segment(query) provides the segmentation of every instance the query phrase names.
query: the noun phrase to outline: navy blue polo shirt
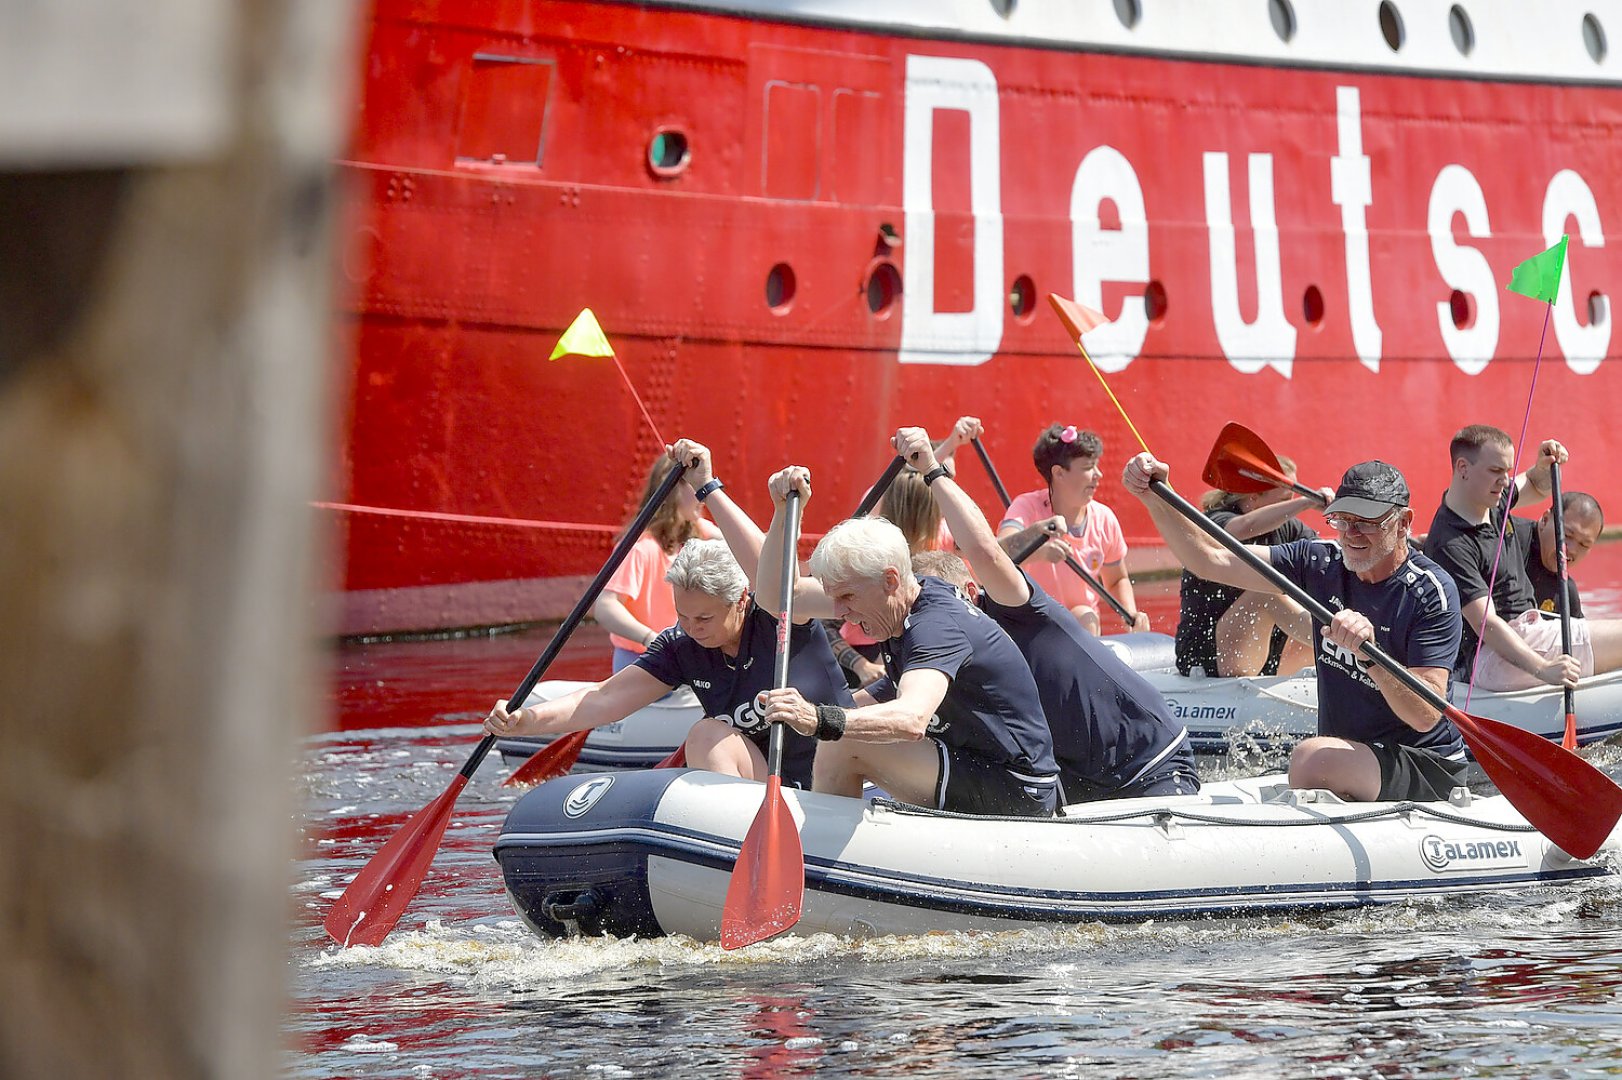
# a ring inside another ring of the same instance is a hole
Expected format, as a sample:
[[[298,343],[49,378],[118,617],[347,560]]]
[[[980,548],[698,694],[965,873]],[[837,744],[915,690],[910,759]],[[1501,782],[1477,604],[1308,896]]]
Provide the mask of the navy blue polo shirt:
[[[1019,648],[991,617],[966,602],[954,586],[937,577],[919,577],[920,591],[905,619],[901,636],[880,642],[886,675],[867,689],[877,701],[892,700],[903,673],[918,668],[938,670],[950,679],[949,687],[926,733],[951,748],[967,750],[1022,776],[1047,778],[1057,774],[1052,738],[1034,679]]]
[[[698,697],[706,716],[725,720],[752,740],[764,755],[768,749],[769,729],[754,701],[760,692],[773,688],[777,619],[751,600],[747,611],[737,657],[729,657],[720,649],[701,646],[675,626],[661,632],[634,663],[666,686],[688,685]],[[811,702],[853,707],[854,703],[821,625],[816,620],[791,627],[788,683]],[[784,728],[783,781],[809,789],[816,740]]]
[[[1192,770],[1193,762],[1183,726],[1172,719],[1161,695],[1099,639],[1086,632],[1068,609],[1045,592],[1022,570],[1030,595],[1026,603],[1009,608],[981,591],[981,606],[1005,630],[1024,655],[1034,677],[1054,741],[1054,749],[1068,801],[1095,799],[1135,781],[1152,767],[1176,756],[1176,744],[1185,744],[1186,763]]]
[[[1322,540],[1305,540],[1270,548],[1271,565],[1332,611],[1355,610],[1372,621],[1376,646],[1407,667],[1451,668],[1458,651],[1462,628],[1457,589],[1446,572],[1425,555],[1410,547],[1410,558],[1382,582],[1367,583],[1345,567],[1339,544]],[[1318,686],[1318,734],[1367,743],[1399,743],[1423,748],[1447,757],[1463,753],[1464,745],[1455,727],[1445,716],[1428,732],[1415,731],[1394,713],[1366,671],[1374,662],[1325,640],[1323,626],[1314,620],[1314,648]]]

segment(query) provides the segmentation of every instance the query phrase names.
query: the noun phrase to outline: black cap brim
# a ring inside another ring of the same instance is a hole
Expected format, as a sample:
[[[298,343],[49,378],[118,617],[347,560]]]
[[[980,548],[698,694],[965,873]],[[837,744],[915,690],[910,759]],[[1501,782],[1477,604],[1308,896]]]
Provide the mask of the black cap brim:
[[[1404,504],[1384,502],[1366,497],[1349,495],[1334,499],[1325,509],[1326,514],[1332,513],[1343,514],[1372,520],[1384,517],[1388,512]]]

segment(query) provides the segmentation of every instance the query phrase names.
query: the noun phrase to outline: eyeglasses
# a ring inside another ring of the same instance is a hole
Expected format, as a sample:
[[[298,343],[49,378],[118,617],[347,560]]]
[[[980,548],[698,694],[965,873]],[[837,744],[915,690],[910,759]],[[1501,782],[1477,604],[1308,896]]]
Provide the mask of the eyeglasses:
[[[1330,526],[1340,532],[1355,532],[1362,535],[1373,535],[1381,531],[1390,520],[1398,513],[1398,509],[1393,509],[1378,519],[1372,520],[1337,513],[1326,515],[1325,519]]]

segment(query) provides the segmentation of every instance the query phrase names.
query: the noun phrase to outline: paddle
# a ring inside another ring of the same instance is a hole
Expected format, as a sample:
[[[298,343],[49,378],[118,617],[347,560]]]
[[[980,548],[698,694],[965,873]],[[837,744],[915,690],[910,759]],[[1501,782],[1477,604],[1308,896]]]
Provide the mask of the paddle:
[[[1552,520],[1556,546],[1560,583],[1557,604],[1561,628],[1562,652],[1569,655],[1571,651],[1571,619],[1569,607],[1569,590],[1567,582],[1567,547],[1564,535],[1562,493],[1559,463],[1551,461],[1550,468],[1552,503]],[[1565,725],[1561,746],[1568,750],[1576,750],[1577,742],[1574,691],[1567,685],[1563,690]]]
[[[1581,860],[1593,856],[1622,816],[1622,790],[1602,772],[1558,745],[1528,731],[1459,710],[1371,641],[1362,645],[1362,652],[1397,678],[1409,690],[1452,720],[1487,776],[1524,817],[1564,851]],[[1153,480],[1149,486],[1156,495],[1296,603],[1307,609],[1317,621],[1327,625],[1334,616],[1327,608],[1171,489],[1163,480]]]
[[[769,773],[763,802],[740,848],[724,904],[720,938],[723,949],[734,950],[769,938],[790,929],[801,917],[804,888],[804,857],[798,829],[781,790],[784,732],[782,723],[772,724],[767,759]],[[786,501],[779,615],[773,687],[781,690],[788,685],[790,636],[801,505],[798,491],[791,490]]]
[[[1321,506],[1325,505],[1322,494],[1290,479],[1269,447],[1251,430],[1235,422],[1230,422],[1223,427],[1207,461],[1202,477],[1204,481],[1222,490],[1240,494],[1261,492],[1274,487],[1282,487],[1314,500]]]
[[[1065,564],[1090,588],[1114,609],[1129,630],[1135,629],[1136,624],[1133,616],[1115,596],[1106,590],[1104,586],[1087,571],[1071,552],[1066,554]],[[1012,504],[1010,496],[980,439],[976,437],[971,442],[987,473],[1005,510]],[[1025,555],[1035,550],[1034,545]]]
[[[590,734],[590,729],[563,735],[544,746],[518,767],[503,783],[503,787],[528,787],[567,774],[577,763]],[[898,455],[887,467],[859,505],[852,517],[866,517],[875,507],[906,463]],[[684,743],[677,751],[652,768],[681,767],[685,765]]]
[[[418,890],[439,845],[457,797],[496,742],[496,736],[486,734],[444,792],[417,813],[365,865],[334,904],[323,923],[331,938],[347,947],[352,944],[377,945],[388,935]],[[607,560],[507,703],[509,711],[520,709],[535,684],[553,662],[663,502],[683,476],[685,465],[675,465],[627,528]]]

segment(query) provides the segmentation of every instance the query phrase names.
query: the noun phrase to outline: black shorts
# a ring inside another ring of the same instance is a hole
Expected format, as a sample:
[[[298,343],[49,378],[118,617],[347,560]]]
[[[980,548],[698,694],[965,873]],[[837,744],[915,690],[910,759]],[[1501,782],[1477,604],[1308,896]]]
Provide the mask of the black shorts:
[[[1053,817],[1058,805],[1058,778],[1021,775],[970,751],[950,748],[936,740],[941,765],[935,793],[936,808],[958,813],[998,816]]]
[[[1394,743],[1367,743],[1377,759],[1380,772],[1381,784],[1378,801],[1446,801],[1452,789],[1462,783],[1467,764],[1463,759],[1450,759],[1425,749]]]

